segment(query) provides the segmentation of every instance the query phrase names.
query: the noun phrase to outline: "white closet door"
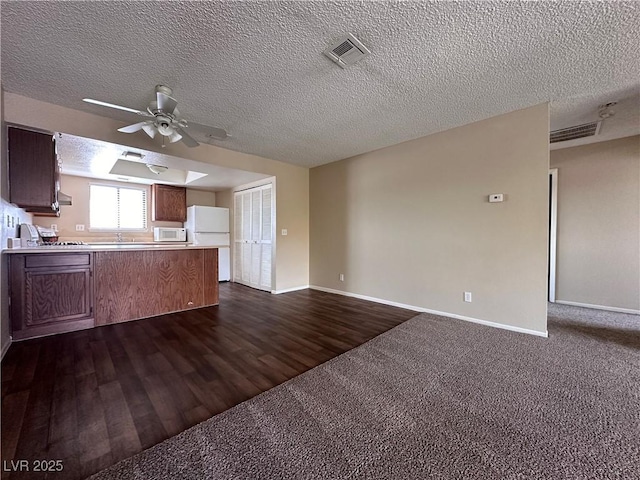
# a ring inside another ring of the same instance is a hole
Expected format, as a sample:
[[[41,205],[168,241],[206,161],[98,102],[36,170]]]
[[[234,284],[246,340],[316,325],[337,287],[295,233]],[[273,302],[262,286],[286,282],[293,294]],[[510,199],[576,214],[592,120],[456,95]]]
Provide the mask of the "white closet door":
[[[250,192],[251,212],[251,234],[250,238],[251,250],[251,262],[249,279],[250,287],[259,288],[260,284],[260,273],[261,251],[260,247],[261,227],[261,190],[253,190]]]
[[[260,280],[260,288],[271,290],[272,259],[272,189],[269,184],[268,188],[264,188],[261,193],[262,204],[261,223],[261,249]]]
[[[271,291],[272,255],[273,198],[271,184],[235,193],[234,203],[235,207],[234,217],[236,257],[234,261],[234,281],[256,288]]]
[[[236,194],[234,196],[234,218],[233,233],[234,237],[233,272],[233,280],[237,282],[241,281],[242,271],[242,257],[243,259],[242,250],[243,240],[242,217],[242,202],[243,198],[242,195]]]
[[[241,279],[243,283],[250,284],[251,280],[251,231],[251,202],[250,193],[246,192],[242,195],[242,238],[243,242],[242,249],[242,272]]]

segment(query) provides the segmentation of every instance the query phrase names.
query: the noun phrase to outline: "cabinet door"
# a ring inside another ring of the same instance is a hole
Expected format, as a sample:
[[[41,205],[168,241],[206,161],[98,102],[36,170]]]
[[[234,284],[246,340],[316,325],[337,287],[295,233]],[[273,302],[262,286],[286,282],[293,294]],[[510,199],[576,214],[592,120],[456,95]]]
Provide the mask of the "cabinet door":
[[[43,255],[11,255],[10,267],[11,318],[14,338],[19,339],[93,327],[91,253],[85,254]]]
[[[26,269],[25,274],[25,313],[23,326],[27,328],[55,322],[61,322],[91,317],[90,287],[91,273],[88,267],[73,268],[57,267],[42,269]]]
[[[186,222],[186,188],[155,184],[152,187],[152,221],[165,221]]]
[[[57,163],[55,151],[55,146],[52,135],[9,127],[8,133],[10,202],[27,209],[31,208],[35,211],[47,213],[56,209],[56,167]]]

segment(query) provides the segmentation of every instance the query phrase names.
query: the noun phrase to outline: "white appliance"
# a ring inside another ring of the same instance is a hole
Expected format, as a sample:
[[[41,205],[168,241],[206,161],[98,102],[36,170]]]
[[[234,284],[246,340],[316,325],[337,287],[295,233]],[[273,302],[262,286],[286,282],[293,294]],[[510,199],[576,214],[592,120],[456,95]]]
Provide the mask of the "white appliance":
[[[218,259],[219,281],[230,281],[230,247],[229,208],[202,206],[191,206],[187,208],[187,220],[184,225],[187,231],[187,240],[194,245],[213,245],[218,246]]]
[[[154,233],[154,241],[166,241],[183,242],[187,241],[185,228],[154,227],[153,231]]]
[[[33,225],[24,223],[20,225],[20,238],[22,247],[32,246],[36,246],[40,239],[40,237],[37,228]]]

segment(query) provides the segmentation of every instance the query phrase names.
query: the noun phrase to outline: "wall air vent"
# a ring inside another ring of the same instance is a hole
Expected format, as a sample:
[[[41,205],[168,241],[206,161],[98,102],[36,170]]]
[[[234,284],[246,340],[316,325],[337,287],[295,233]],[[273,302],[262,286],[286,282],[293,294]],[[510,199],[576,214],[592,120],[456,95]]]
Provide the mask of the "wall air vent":
[[[550,132],[550,143],[556,143],[592,136],[597,135],[600,129],[601,121],[565,128],[556,130]]]
[[[339,39],[323,52],[323,53],[336,63],[342,68],[345,68],[356,63],[366,56],[370,54],[370,51],[357,39],[351,34],[347,34],[347,35]]]

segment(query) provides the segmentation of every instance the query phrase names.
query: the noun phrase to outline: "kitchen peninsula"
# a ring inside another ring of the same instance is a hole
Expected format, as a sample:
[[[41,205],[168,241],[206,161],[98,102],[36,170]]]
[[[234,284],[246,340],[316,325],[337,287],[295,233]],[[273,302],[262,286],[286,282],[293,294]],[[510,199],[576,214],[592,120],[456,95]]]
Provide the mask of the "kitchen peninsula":
[[[13,338],[16,340],[89,328],[218,304],[218,248],[214,246],[194,246],[186,244],[116,244],[106,245],[46,246],[3,250],[9,259],[10,312]]]

